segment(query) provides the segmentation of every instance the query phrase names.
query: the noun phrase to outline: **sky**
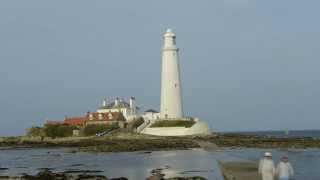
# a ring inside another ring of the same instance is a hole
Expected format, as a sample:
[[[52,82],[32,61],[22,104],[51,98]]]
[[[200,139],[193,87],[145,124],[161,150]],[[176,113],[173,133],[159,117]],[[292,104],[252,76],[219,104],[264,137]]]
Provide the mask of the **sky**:
[[[162,37],[167,28],[172,28],[177,36],[177,45],[180,49],[180,64],[183,94],[184,113],[188,116],[195,116],[209,123],[213,131],[244,131],[300,129],[320,129],[320,46],[319,1],[315,0],[304,1],[298,0],[209,0],[189,1],[149,0],[131,1],[75,0],[63,1],[35,0],[21,1],[1,0],[0,7],[0,136],[22,135],[28,127],[41,125],[47,120],[63,120],[65,116],[75,116],[82,115],[89,110],[93,111],[100,106],[104,97],[110,98],[134,96],[142,111],[151,108],[159,110],[160,102],[160,82]]]

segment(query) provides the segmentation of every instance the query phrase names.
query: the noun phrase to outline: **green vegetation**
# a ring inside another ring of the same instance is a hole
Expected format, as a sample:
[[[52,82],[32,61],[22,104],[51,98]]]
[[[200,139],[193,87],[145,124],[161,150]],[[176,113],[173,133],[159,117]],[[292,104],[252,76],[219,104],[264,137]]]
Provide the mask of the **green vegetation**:
[[[63,124],[47,124],[43,126],[45,127],[32,127],[27,129],[26,136],[29,137],[39,137],[43,138],[45,137],[58,138],[69,137],[73,136],[73,130],[80,130],[81,135],[84,136],[88,136],[97,135],[95,134],[119,128],[118,122],[114,124],[107,125],[103,124],[90,124],[86,126],[79,129],[79,128],[80,127]]]
[[[0,137],[0,144],[4,142],[8,144],[15,143],[19,142],[21,138],[22,137],[16,136],[11,136],[7,137]]]
[[[90,136],[98,134],[96,133],[101,133],[107,131],[117,129],[119,128],[119,125],[116,123],[114,124],[107,125],[103,124],[90,124],[84,127],[82,130],[81,134],[85,136]]]
[[[184,127],[188,128],[193,126],[195,123],[195,121],[189,120],[161,120],[156,122],[150,126],[151,128],[154,127]]]
[[[27,130],[26,136],[31,137],[37,137],[44,136],[44,133],[42,128],[37,126],[29,128]]]
[[[73,136],[73,130],[78,129],[76,126],[65,125],[55,124],[48,124],[43,127],[44,136],[53,138],[62,137],[68,137]]]

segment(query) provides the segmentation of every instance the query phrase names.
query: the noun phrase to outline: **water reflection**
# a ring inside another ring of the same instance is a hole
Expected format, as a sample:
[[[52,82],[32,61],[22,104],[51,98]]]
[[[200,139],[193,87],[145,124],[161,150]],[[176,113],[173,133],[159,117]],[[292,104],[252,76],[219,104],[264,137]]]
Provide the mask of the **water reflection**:
[[[257,162],[261,157],[265,151],[272,151],[276,164],[282,155],[288,155],[296,173],[296,179],[319,180],[320,174],[318,167],[320,167],[320,149],[314,149],[301,150],[293,149],[275,149],[271,150],[257,149],[234,149],[222,151],[215,151],[209,152],[202,150],[176,151],[142,152],[120,153],[86,153],[82,152],[76,153],[70,153],[71,149],[24,149],[22,150],[0,150],[0,175],[19,175],[23,173],[34,174],[38,172],[40,168],[50,168],[57,172],[69,170],[76,171],[96,171],[95,174],[101,174],[110,177],[117,177],[124,176],[134,180],[140,180],[150,176],[152,170],[160,168],[168,175],[165,177],[180,176],[202,176],[212,180],[222,180],[221,173],[217,163],[218,160],[229,161],[253,161]]]
[[[162,168],[167,177],[180,176],[202,176],[214,180],[222,180],[218,165],[215,158],[208,152],[201,150],[177,151],[161,151],[149,153],[136,152],[128,153],[86,153],[82,152],[78,153],[69,153],[70,149],[26,149],[22,150],[4,150],[0,151],[0,155],[1,165],[10,169],[4,171],[0,171],[0,175],[19,175],[23,173],[36,174],[39,170],[39,168],[49,168],[57,172],[69,170],[78,170],[103,171],[95,174],[101,174],[110,177],[117,177],[124,176],[130,179],[144,179],[150,176],[153,169]]]

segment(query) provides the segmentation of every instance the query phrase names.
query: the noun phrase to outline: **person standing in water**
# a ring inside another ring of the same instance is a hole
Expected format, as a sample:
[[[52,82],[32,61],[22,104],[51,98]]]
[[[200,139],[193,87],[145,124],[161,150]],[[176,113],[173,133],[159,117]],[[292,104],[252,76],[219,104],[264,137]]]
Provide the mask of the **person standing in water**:
[[[259,167],[259,174],[262,178],[262,180],[274,180],[275,174],[275,168],[274,163],[272,158],[272,154],[270,152],[266,152],[264,155],[264,157],[260,160]]]
[[[287,156],[283,156],[280,161],[278,165],[277,166],[276,171],[277,177],[278,175],[279,180],[288,180],[293,177],[294,173],[293,169],[291,165]]]

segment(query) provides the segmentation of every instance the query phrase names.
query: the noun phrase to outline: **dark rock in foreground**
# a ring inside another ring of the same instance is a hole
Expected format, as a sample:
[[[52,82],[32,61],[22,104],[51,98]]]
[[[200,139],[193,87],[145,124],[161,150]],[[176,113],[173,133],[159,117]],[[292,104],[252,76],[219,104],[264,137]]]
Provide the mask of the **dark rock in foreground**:
[[[33,175],[24,174],[21,178],[21,179],[26,180],[44,180],[42,179],[51,180],[66,180],[68,179],[66,175],[63,173],[59,174],[61,173],[53,173],[49,170],[44,170],[40,172],[36,175],[32,176]]]
[[[207,180],[207,179],[202,177],[196,176],[194,177],[177,177],[165,179],[166,180]]]
[[[198,176],[192,177],[176,177],[168,178],[164,178],[165,176],[165,172],[164,174],[163,170],[168,169],[170,169],[170,166],[166,166],[163,168],[159,168],[151,170],[151,172],[149,172],[153,175],[145,180],[207,180],[206,178]]]
[[[197,176],[193,177],[178,177],[168,178],[164,178],[157,176],[152,176],[146,179],[147,180],[207,180],[206,178]]]
[[[112,178],[110,179],[102,175],[94,175],[83,173],[84,174],[73,175],[69,175],[69,174],[64,172],[60,173],[55,173],[47,169],[45,170],[44,170],[35,175],[29,175],[25,174],[20,178],[23,180],[128,180],[128,179],[124,177],[116,178]]]
[[[125,177],[113,178],[108,178],[102,175],[95,175],[87,174],[69,175],[70,174],[64,172],[60,173],[55,173],[47,169],[44,170],[35,175],[31,175],[25,174],[20,178],[18,179],[25,180],[127,180],[129,179]],[[181,177],[167,178],[163,178],[163,176],[154,175],[146,179],[149,180],[206,180],[206,178],[195,176],[197,177]],[[7,179],[17,179],[15,178],[7,177]]]

